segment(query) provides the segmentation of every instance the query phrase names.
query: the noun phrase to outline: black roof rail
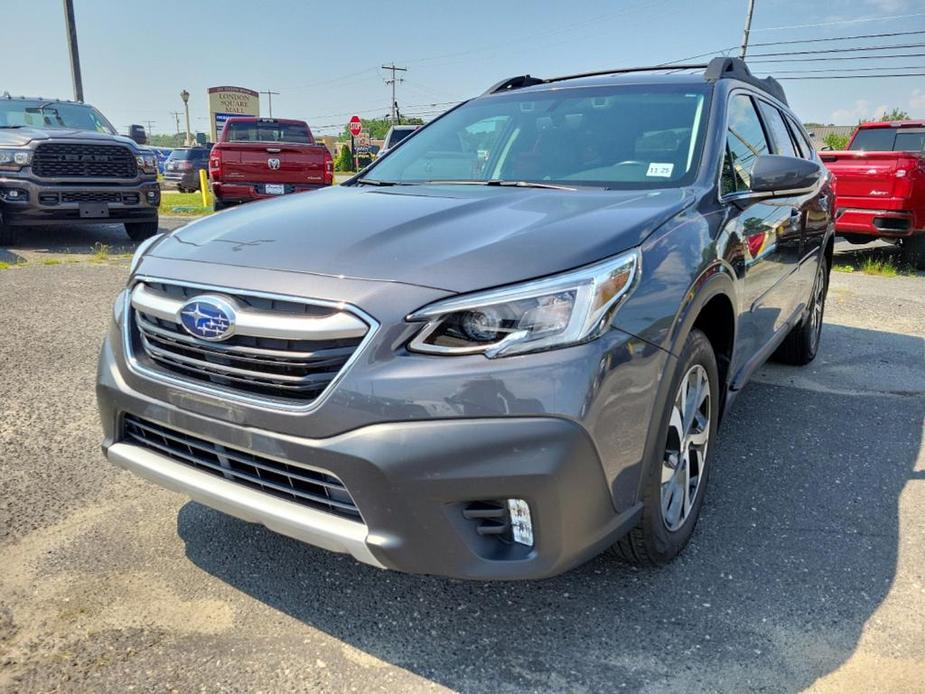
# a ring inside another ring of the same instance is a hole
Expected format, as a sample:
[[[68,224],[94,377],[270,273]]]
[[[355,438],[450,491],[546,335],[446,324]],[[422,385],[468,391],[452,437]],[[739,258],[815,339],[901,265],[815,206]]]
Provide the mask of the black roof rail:
[[[652,66],[620,68],[572,74],[549,78],[537,78],[528,74],[509,78],[497,83],[484,92],[485,95],[493,94],[542,84],[546,84],[581,78],[620,74],[666,70],[678,71],[683,70],[704,70],[704,79],[713,82],[722,79],[735,79],[752,85],[766,92],[783,103],[788,104],[783,88],[773,77],[759,78],[753,75],[744,60],[738,58],[715,57],[707,64],[664,64]]]
[[[753,75],[742,58],[718,57],[711,60],[704,73],[704,78],[708,81],[716,81],[720,79],[735,79],[752,85],[771,95],[786,105],[789,105],[783,88],[777,80],[772,77],[760,78]]]

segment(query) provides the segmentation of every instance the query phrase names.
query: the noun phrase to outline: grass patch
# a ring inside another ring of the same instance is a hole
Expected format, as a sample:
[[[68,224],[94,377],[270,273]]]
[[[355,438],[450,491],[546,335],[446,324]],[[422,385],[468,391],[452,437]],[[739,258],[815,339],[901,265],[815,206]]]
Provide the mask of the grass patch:
[[[206,194],[209,202],[207,206],[202,206],[202,198],[200,193],[183,193],[171,191],[162,191],[159,213],[166,216],[199,216],[211,214],[213,201],[211,193]]]
[[[14,266],[13,265],[13,264],[6,262],[0,261],[0,270],[4,270],[9,269]]]
[[[885,252],[881,249],[873,249],[871,250],[859,251],[836,259],[832,267],[833,271],[847,273],[858,272],[874,276],[889,277],[895,277],[903,275],[918,275],[915,269],[902,263],[896,253]]]
[[[48,266],[60,265],[63,262],[59,259],[47,259],[42,261],[42,264]]]
[[[90,259],[95,262],[107,262],[110,258],[110,249],[109,245],[101,242],[96,242],[93,247],[93,253]]]

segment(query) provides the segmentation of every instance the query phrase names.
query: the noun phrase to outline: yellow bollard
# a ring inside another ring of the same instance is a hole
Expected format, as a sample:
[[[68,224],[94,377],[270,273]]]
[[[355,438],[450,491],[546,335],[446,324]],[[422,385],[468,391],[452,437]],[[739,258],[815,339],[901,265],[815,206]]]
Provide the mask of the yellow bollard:
[[[208,198],[208,185],[207,174],[205,169],[200,169],[199,172],[200,186],[200,190],[202,198],[202,203],[203,207],[208,207],[209,203]]]

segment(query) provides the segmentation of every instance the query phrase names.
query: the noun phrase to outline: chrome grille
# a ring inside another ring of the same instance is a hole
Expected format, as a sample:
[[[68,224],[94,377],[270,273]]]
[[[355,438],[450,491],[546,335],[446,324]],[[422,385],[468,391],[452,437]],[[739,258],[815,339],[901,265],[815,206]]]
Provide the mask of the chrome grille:
[[[137,176],[137,164],[135,156],[128,148],[117,145],[104,145],[69,143],[45,143],[38,146],[33,156],[32,169],[36,176],[46,178],[90,177],[97,178],[133,178]]]
[[[198,438],[131,415],[127,414],[123,418],[123,440],[146,448],[207,473],[258,489],[270,495],[354,520],[363,520],[351,496],[340,479],[329,473],[267,458]]]
[[[212,385],[232,393],[253,395],[277,403],[308,406],[317,399],[342,371],[367,336],[371,326],[354,314],[339,307],[266,296],[223,292],[158,282],[144,282],[132,290],[130,326],[131,336],[129,347],[161,373],[173,374],[185,380]],[[189,299],[207,294],[220,297],[235,305],[238,324],[232,337],[219,342],[204,340],[190,334],[179,321],[179,310]]]

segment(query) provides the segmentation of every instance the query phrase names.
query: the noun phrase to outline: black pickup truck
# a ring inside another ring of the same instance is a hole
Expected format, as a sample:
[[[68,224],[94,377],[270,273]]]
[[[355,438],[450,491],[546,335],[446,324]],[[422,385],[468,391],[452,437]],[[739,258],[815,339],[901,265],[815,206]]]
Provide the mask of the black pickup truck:
[[[13,244],[18,229],[25,226],[70,225],[81,223],[123,223],[129,237],[135,242],[157,233],[160,198],[155,154],[127,137],[120,136],[101,113],[88,104],[48,99],[2,96],[0,100],[0,244]]]

